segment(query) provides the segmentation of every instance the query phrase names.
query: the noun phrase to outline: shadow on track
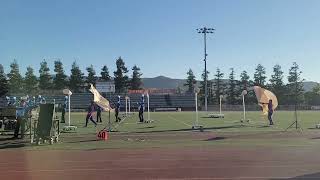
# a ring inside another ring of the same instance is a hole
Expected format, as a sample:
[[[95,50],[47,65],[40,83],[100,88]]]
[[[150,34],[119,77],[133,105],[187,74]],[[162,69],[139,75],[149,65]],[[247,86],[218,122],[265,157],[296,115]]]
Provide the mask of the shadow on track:
[[[277,180],[281,179],[284,180],[282,179],[293,180],[299,180],[310,179],[314,179],[314,180],[318,179],[316,180],[320,179],[320,173],[311,173],[313,174],[309,174],[298,176],[291,178],[281,178],[277,179],[277,178],[271,180]]]
[[[163,130],[147,131],[143,131],[131,132],[134,133],[141,133],[141,134],[145,133],[149,133],[164,132],[180,132],[193,131],[197,131],[199,130],[195,130],[190,127],[191,128],[175,129],[167,130]],[[204,131],[207,130],[217,130],[222,129],[237,128],[241,128],[245,126],[239,125],[231,125],[233,126],[228,126],[212,127],[207,127],[209,128],[204,127],[203,129]],[[141,127],[140,129],[142,129]]]

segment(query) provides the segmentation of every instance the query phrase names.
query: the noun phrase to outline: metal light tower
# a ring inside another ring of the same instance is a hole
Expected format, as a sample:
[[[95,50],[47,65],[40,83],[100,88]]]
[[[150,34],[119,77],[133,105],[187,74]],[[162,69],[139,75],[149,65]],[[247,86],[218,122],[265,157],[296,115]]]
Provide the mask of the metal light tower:
[[[206,52],[206,34],[209,33],[213,33],[215,29],[214,28],[210,28],[205,27],[197,29],[198,33],[200,33],[204,34],[204,54],[205,70],[205,80],[204,78],[205,84],[205,111],[207,111],[207,99],[208,95],[207,90],[207,71],[206,62],[206,58],[208,54]]]

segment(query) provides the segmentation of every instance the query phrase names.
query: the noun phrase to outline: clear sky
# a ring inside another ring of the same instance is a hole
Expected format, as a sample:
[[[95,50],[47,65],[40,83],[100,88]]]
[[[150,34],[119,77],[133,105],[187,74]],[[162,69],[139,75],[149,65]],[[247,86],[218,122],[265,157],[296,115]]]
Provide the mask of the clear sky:
[[[120,55],[130,69],[135,64],[141,68],[144,77],[151,77],[163,75],[175,78],[185,78],[188,69],[192,68],[198,80],[203,69],[203,36],[197,33],[196,29],[204,26],[216,28],[215,34],[210,34],[207,41],[209,78],[212,78],[215,71],[218,66],[225,74],[229,74],[229,68],[234,67],[238,76],[243,69],[249,71],[251,78],[257,64],[262,63],[266,68],[268,75],[270,75],[273,67],[277,63],[281,65],[286,75],[291,64],[294,60],[300,65],[304,79],[320,82],[320,20],[320,0],[200,0],[69,0],[0,0],[0,63],[4,65],[7,73],[12,60],[16,58],[23,73],[29,64],[38,72],[40,61],[47,58],[52,72],[54,58],[61,58],[65,66],[67,75],[70,71],[71,64],[75,59],[83,71],[88,65],[93,64],[99,74],[102,65],[106,64],[112,73],[115,69],[115,61]]]

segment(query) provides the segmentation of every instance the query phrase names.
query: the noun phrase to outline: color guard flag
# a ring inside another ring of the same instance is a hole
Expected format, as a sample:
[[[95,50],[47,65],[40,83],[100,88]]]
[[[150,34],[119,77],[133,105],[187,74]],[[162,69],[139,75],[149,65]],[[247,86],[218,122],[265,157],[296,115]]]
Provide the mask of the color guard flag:
[[[113,110],[110,105],[109,101],[102,96],[100,94],[92,84],[90,84],[90,88],[89,91],[94,95],[94,99],[93,101],[104,110],[107,111],[113,111]]]
[[[276,109],[278,105],[278,101],[276,96],[270,91],[266,89],[262,88],[258,86],[254,86],[254,91],[257,98],[258,103],[262,108],[263,113],[265,116],[268,112],[268,104],[270,99],[272,100],[273,110],[275,110]]]

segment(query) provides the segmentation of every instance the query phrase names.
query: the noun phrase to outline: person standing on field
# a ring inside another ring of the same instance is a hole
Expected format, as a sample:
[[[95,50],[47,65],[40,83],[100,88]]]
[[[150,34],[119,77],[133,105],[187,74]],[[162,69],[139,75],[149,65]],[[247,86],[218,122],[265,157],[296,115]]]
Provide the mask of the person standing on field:
[[[120,101],[120,96],[118,96],[118,98],[115,109],[115,114],[116,122],[120,122],[122,120],[119,118],[120,104],[121,106]]]
[[[93,114],[95,110],[95,106],[93,101],[91,101],[91,103],[89,107],[88,108],[88,112],[86,118],[86,123],[84,127],[87,127],[89,119],[95,124],[96,127],[97,125],[97,124],[93,119]]]
[[[270,123],[270,125],[273,125],[273,121],[272,117],[273,113],[273,106],[272,101],[270,98],[268,105],[268,119]]]
[[[138,105],[139,113],[139,122],[142,122],[140,123],[144,122],[144,118],[143,114],[144,112],[144,95],[142,95],[141,100],[138,104],[139,106]]]

